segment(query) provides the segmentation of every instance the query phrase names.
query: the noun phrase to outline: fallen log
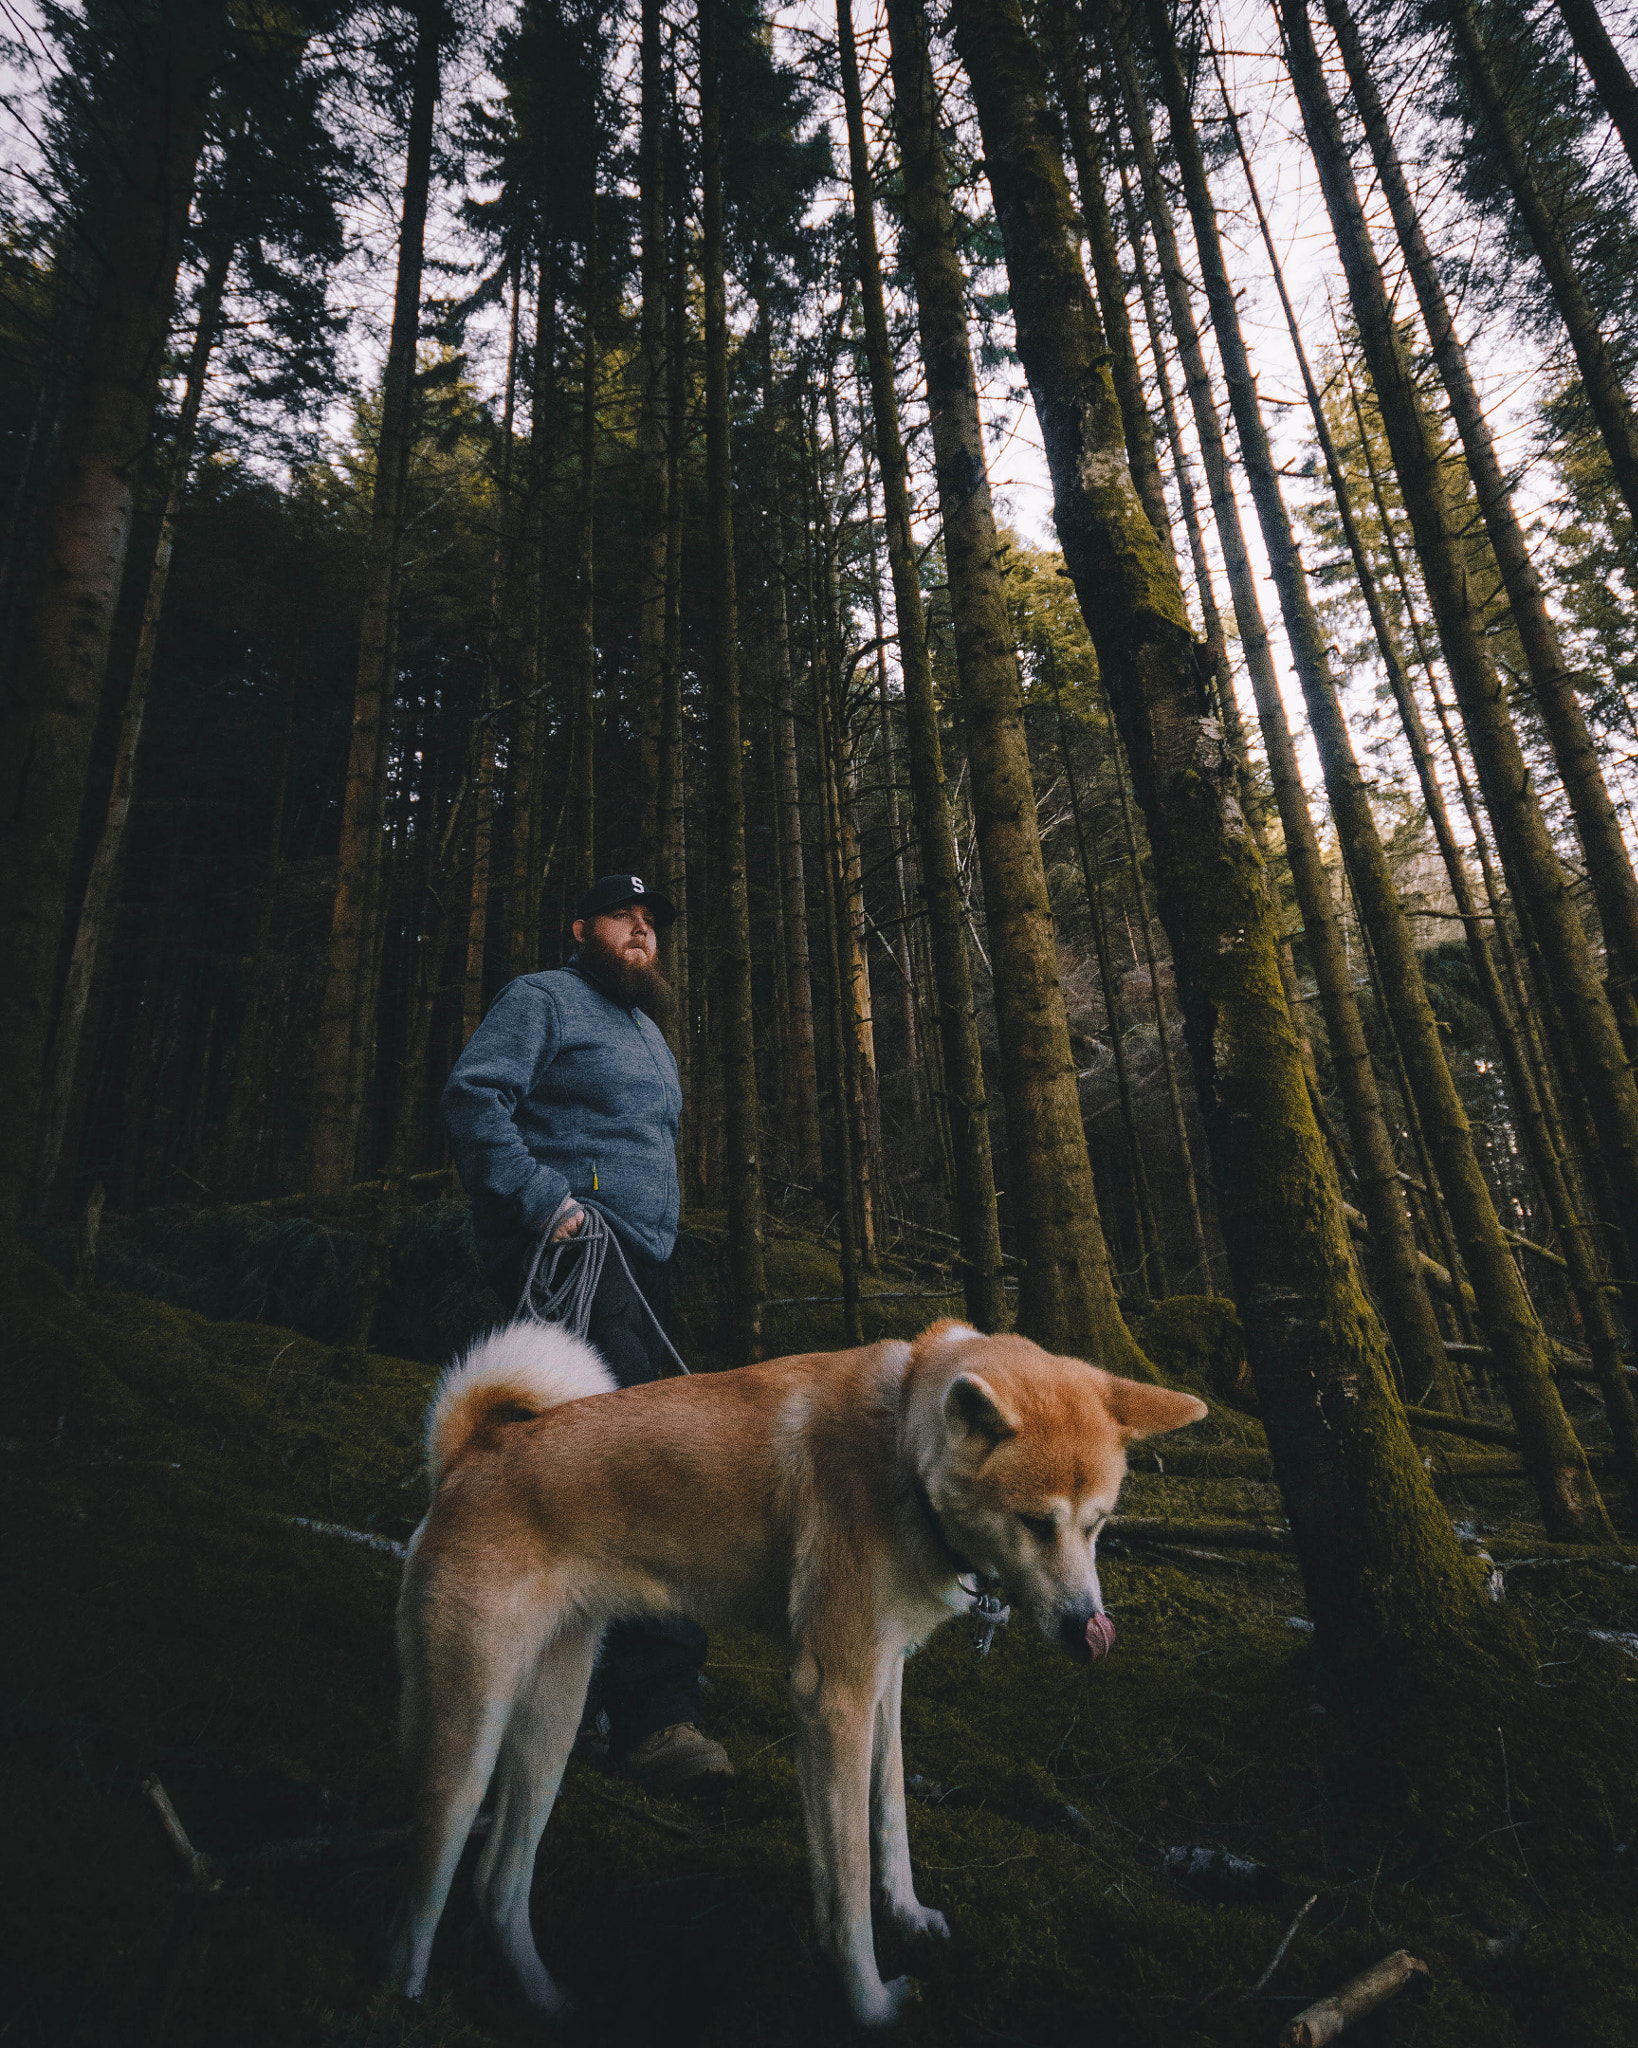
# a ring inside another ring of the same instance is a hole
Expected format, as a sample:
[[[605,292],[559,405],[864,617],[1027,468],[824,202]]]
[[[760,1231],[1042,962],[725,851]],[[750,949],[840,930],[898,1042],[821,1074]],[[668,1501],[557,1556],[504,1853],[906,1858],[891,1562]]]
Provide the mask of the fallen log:
[[[1353,2024],[1375,2010],[1416,1975],[1429,1976],[1426,1964],[1401,1949],[1368,1968],[1326,1999],[1317,2002],[1293,2018],[1279,2035],[1280,2048],[1323,2048]]]
[[[1158,1451],[1146,1445],[1134,1448],[1128,1459],[1128,1469],[1133,1473],[1174,1477],[1267,1479],[1272,1477],[1272,1460],[1268,1451],[1252,1446],[1185,1445]]]

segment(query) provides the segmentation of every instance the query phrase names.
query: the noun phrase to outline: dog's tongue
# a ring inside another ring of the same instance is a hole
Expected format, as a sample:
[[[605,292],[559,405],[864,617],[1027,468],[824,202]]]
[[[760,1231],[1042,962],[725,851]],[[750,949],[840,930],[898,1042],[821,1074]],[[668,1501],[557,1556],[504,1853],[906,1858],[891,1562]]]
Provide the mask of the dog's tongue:
[[[1088,1620],[1085,1633],[1089,1655],[1094,1660],[1102,1658],[1112,1648],[1116,1632],[1113,1622],[1106,1613],[1096,1613]]]

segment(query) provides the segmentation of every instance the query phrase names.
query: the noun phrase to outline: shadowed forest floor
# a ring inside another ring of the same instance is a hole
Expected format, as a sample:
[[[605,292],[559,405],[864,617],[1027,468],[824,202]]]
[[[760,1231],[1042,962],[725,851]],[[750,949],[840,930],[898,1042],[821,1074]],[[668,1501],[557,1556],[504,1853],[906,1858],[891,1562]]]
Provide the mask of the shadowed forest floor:
[[[896,2037],[907,2043],[1269,2043],[1296,2008],[1401,1945],[1427,1962],[1432,1979],[1348,2036],[1362,2044],[1626,2043],[1638,2038],[1638,1570],[1573,1562],[1510,1575],[1509,1598],[1534,1647],[1529,1669],[1363,1706],[1316,1685],[1297,1570],[1279,1554],[1192,1555],[1109,1547],[1103,1582],[1121,1637],[1090,1675],[1018,1624],[983,1662],[954,1625],[911,1662],[904,1701],[912,1844],[922,1898],[947,1912],[955,1939],[935,1952],[882,1952],[924,1987]],[[7,2043],[346,2044],[346,2048],[463,2048],[555,2038],[523,2008],[474,1925],[464,1872],[443,1925],[427,2005],[413,2008],[378,1991],[378,1963],[398,1876],[391,1854],[273,1868],[233,1860],[268,1841],[392,1825],[406,1812],[392,1753],[394,1558],[291,1522],[295,1515],[402,1539],[421,1515],[418,1427],[434,1368],[373,1354],[357,1379],[337,1379],[327,1346],[267,1324],[217,1323],[149,1299],[102,1290],[84,1303],[32,1260],[0,1318],[8,1403],[0,1532],[8,1616],[0,1707],[10,1900],[0,1928],[0,2039]],[[534,1900],[544,1957],[583,2001],[571,2043],[821,2044],[851,2033],[807,1928],[807,1883],[780,1658],[761,1638],[725,1632],[713,1639],[705,1720],[740,1772],[734,1799],[716,1823],[611,1778],[590,1746],[576,1754],[542,1852]],[[1132,1513],[1275,1518],[1275,1490],[1251,1480],[1138,1476],[1122,1503]],[[181,1901],[175,1861],[138,1786],[157,1770],[198,1845],[228,1870],[220,1895]],[[1463,1476],[1447,1493],[1454,1513],[1496,1536],[1532,1534],[1521,1481]],[[1256,1895],[1210,1897],[1167,1873],[1166,1850],[1220,1846],[1263,1867]],[[1254,1423],[1214,1412],[1199,1441],[1256,1440]],[[1317,1894],[1277,1973],[1250,1998],[1298,1907]],[[923,1303],[901,1303],[906,1329],[926,1321]]]

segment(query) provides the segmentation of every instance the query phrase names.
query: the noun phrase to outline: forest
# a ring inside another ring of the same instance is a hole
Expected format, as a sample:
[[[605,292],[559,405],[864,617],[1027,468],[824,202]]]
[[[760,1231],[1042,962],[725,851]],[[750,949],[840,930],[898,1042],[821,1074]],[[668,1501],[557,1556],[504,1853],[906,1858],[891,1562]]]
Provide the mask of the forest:
[[[946,1315],[1207,1400],[1208,1420],[1133,1456],[1099,1559],[1122,1647],[1087,1674],[1014,1626],[976,1659],[970,1630],[944,1630],[904,1681],[911,1853],[955,1940],[897,1963],[923,1981],[902,2038],[946,2042],[1599,2044],[1638,2037],[1638,26],[1601,0],[160,0],[10,0],[0,13],[0,1337],[6,1632],[0,1735],[17,1894],[0,1941],[0,2037],[34,2045],[257,2042],[436,2048],[543,2038],[457,1891],[424,2002],[380,1988],[407,1814],[394,1756],[393,1590],[425,1497],[420,1420],[440,1365],[509,1311],[486,1282],[438,1103],[453,1064],[506,984],[565,961],[576,900],[598,875],[629,869],[679,906],[658,944],[683,1099],[674,1337],[695,1372],[913,1335]],[[721,1818],[631,1788],[584,1737],[537,1867],[541,1944],[585,2001],[565,2039],[826,2043],[851,2031],[812,1939],[784,1674],[769,1643],[713,1633],[704,1714],[740,1774]]]

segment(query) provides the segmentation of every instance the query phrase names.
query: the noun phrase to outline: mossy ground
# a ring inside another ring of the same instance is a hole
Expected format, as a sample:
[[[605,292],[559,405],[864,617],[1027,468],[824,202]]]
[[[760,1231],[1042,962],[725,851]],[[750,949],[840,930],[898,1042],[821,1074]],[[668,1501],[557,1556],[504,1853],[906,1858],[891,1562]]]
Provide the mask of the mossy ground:
[[[1535,1668],[1371,1705],[1316,1683],[1295,1567],[1274,1554],[1218,1560],[1110,1550],[1103,1577],[1121,1640],[1089,1675],[1016,1623],[984,1662],[953,1626],[911,1663],[904,1712],[912,1844],[922,1896],[947,1912],[956,1938],[935,1952],[882,1951],[924,1985],[898,2036],[906,2043],[1269,2043],[1297,2004],[1399,1945],[1423,1957],[1434,1977],[1352,2038],[1464,2048],[1638,2040],[1638,1661],[1590,1632],[1638,1629],[1638,1575],[1579,1566],[1518,1575],[1512,1593],[1538,1652]],[[394,1559],[291,1524],[295,1514],[402,1538],[421,1512],[417,1428],[433,1369],[374,1355],[360,1378],[337,1379],[326,1347],[282,1328],[221,1322],[123,1293],[78,1299],[32,1260],[0,1315],[9,1412],[0,1549],[10,1612],[1,1720],[8,1875],[0,2029],[8,2043],[343,2044],[358,2048],[450,2048],[552,2038],[518,2002],[456,1885],[425,2009],[384,1997],[376,1973],[397,1874],[391,1858],[236,1873],[225,1893],[179,1908],[175,1865],[138,1785],[157,1769],[201,1847],[225,1857],[256,1842],[401,1820],[404,1796],[392,1753]],[[732,1752],[739,1784],[722,1822],[685,1836],[653,1824],[690,1817],[611,1778],[591,1751],[576,1757],[546,1840],[534,1895],[544,1954],[585,2002],[569,2041],[810,2044],[850,2035],[807,1925],[807,1883],[780,1658],[762,1639],[726,1632],[712,1641],[706,1720]],[[1278,1512],[1272,1489],[1249,1481],[1134,1477],[1131,1510],[1187,1517]],[[1219,1844],[1278,1873],[1279,1894],[1261,1901],[1205,1899],[1166,1874],[1165,1850]],[[1527,1526],[1518,1482],[1464,1479],[1453,1508],[1498,1529]],[[1266,1991],[1241,2003],[1309,1894],[1318,1898]],[[780,1292],[834,1292],[834,1265],[807,1253]],[[907,1326],[940,1305],[900,1303]]]

